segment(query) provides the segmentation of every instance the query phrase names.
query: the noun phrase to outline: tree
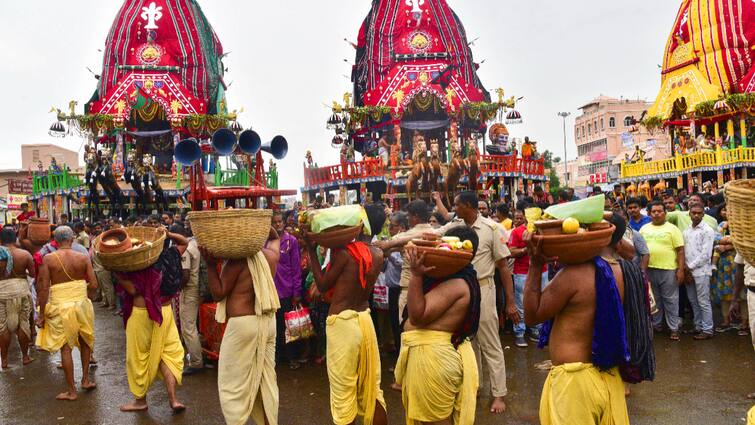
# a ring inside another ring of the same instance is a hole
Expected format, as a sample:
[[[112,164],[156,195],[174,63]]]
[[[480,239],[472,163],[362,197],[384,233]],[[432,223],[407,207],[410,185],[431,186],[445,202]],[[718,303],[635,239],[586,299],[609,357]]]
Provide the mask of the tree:
[[[555,169],[551,169],[550,172],[549,179],[550,177],[550,192],[555,195],[561,189],[560,184],[560,180],[558,176],[558,174]]]

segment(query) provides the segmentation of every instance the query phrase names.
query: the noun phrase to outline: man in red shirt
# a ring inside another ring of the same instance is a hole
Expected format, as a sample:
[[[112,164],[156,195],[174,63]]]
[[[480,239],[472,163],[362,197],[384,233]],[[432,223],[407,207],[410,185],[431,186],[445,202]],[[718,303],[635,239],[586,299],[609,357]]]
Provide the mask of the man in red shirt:
[[[34,211],[29,211],[29,208],[27,203],[22,203],[20,206],[21,212],[16,218],[19,223],[24,221],[28,221],[31,218],[35,217],[35,215],[36,215]]]
[[[522,206],[521,209],[516,209],[514,217],[514,228],[511,233],[508,244],[511,255],[514,259],[513,275],[515,304],[521,319],[519,322],[514,324],[515,340],[516,347],[525,348],[529,345],[525,338],[526,327],[524,319],[523,302],[523,297],[526,280],[530,265],[530,260],[527,252],[526,243],[523,237],[526,230],[527,222],[525,217],[524,210],[529,206]],[[530,328],[530,338],[533,342],[537,342],[539,338],[540,325]],[[543,266],[542,273],[542,285],[544,289],[547,286],[548,280],[547,266]]]

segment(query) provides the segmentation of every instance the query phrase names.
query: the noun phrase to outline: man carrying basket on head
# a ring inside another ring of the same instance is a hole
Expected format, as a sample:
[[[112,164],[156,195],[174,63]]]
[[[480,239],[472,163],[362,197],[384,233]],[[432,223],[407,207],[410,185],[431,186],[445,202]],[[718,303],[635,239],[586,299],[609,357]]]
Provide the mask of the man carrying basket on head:
[[[156,264],[140,271],[114,274],[119,285],[117,289],[123,300],[123,317],[126,328],[126,365],[129,388],[135,398],[134,402],[121,406],[120,410],[124,412],[148,410],[146,395],[155,378],[159,375],[165,382],[171,409],[176,413],[184,411],[186,407],[178,401],[176,394],[176,384],[181,385],[184,357],[184,352],[175,321],[171,301],[180,289],[181,279],[181,258],[187,247],[189,241],[181,234],[167,232],[165,246]]]
[[[479,326],[481,295],[476,272],[471,263],[455,274],[437,279],[424,275],[434,269],[424,264],[424,254],[419,254],[416,247],[411,246],[406,248],[412,274],[409,285],[408,304],[405,314],[405,331],[402,335],[401,351],[395,372],[396,382],[401,385],[407,425],[430,423],[452,423],[458,425],[472,425],[475,421],[476,399],[479,381],[476,359],[470,341],[475,335]],[[472,243],[472,255],[476,254],[480,239],[471,227],[463,226],[452,229],[444,236],[453,236]]]
[[[375,204],[365,205],[367,219],[362,221],[368,231],[360,235],[356,241],[348,243],[343,247],[331,250],[331,262],[326,272],[321,271],[317,258],[317,248],[309,233],[306,239],[311,271],[319,291],[332,297],[326,325],[327,345],[327,363],[330,388],[330,403],[333,422],[337,425],[353,424],[358,416],[363,416],[365,425],[382,425],[387,423],[385,403],[380,385],[380,361],[375,330],[371,319],[368,300],[383,264],[383,252],[370,244],[369,228],[378,233],[387,218],[382,206]]]
[[[226,260],[218,259],[204,247],[199,248],[208,268],[208,285],[214,299],[218,300],[216,319],[219,323],[227,323],[220,348],[218,371],[218,385],[221,407],[226,423],[233,425],[245,424],[250,416],[256,424],[277,425],[279,397],[275,367],[276,325],[276,311],[281,307],[271,271],[276,269],[280,255],[280,241],[277,233],[271,226],[266,245],[251,258]]]

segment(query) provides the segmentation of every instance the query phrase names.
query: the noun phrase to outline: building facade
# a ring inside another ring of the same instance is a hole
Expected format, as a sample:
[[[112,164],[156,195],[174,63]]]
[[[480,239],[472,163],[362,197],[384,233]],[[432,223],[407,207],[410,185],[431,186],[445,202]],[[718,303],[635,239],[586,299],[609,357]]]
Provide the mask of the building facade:
[[[79,156],[77,152],[52,144],[25,144],[21,146],[22,154],[22,169],[36,171],[39,169],[40,162],[44,170],[48,169],[53,159],[62,168],[65,164],[73,171],[77,171],[80,169]]]
[[[637,124],[643,114],[652,104],[643,100],[618,99],[604,96],[599,96],[579,109],[583,112],[575,119],[574,136],[578,154],[576,179],[571,179],[573,186],[585,186],[610,182],[617,179],[621,160],[631,159],[637,145],[646,153],[650,152],[654,159],[663,159],[670,155],[670,141],[668,135],[661,133],[651,134],[643,127]],[[652,159],[645,155],[645,160]]]

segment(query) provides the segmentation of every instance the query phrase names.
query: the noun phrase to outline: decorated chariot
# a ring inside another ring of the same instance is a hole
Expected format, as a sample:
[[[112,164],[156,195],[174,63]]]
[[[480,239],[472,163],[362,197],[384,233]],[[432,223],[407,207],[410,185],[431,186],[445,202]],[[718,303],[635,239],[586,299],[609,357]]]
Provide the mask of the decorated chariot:
[[[654,104],[646,113],[640,124],[652,131],[666,131],[671,135],[673,157],[663,160],[645,161],[639,147],[633,158],[623,161],[621,165],[621,182],[629,192],[641,192],[646,195],[668,188],[687,189],[702,189],[705,181],[721,187],[728,181],[753,176],[755,164],[755,45],[755,4],[751,2],[730,2],[719,0],[682,0],[665,50],[661,75],[661,89]]]
[[[337,190],[341,203],[346,203],[348,191],[355,192],[360,200],[381,197],[394,204],[420,197],[429,197],[432,191],[443,192],[448,199],[461,186],[492,196],[519,190],[529,191],[536,182],[546,182],[544,163],[529,140],[519,145],[510,140],[506,124],[521,123],[521,115],[515,109],[518,98],[506,98],[503,89],[497,89],[497,100],[493,101],[478,77],[469,42],[461,22],[444,0],[421,0],[393,1],[383,0],[374,2],[360,29],[356,48],[356,60],[352,71],[353,91],[344,95],[342,103],[334,102],[327,126],[335,132],[331,145],[340,150],[340,164],[319,167],[308,152],[304,170],[304,185],[301,189],[305,200]]]
[[[66,170],[65,178],[57,177],[61,172],[49,170],[36,173],[33,199],[41,214],[51,217],[65,213],[75,217],[124,216],[156,211],[215,208],[226,206],[253,207],[262,204],[274,206],[282,195],[295,195],[296,190],[278,190],[277,172],[273,162],[267,171],[260,151],[268,151],[279,161],[287,154],[287,141],[278,135],[269,143],[263,143],[256,132],[244,129],[237,120],[238,112],[228,110],[225,93],[223,48],[213,29],[195,0],[137,2],[126,0],[117,15],[107,38],[102,69],[94,95],[85,105],[83,115],[76,111],[77,102],[71,102],[67,111],[55,110],[57,118],[49,130],[53,136],[80,135],[86,139],[84,155],[86,166],[82,174]],[[47,206],[63,206],[58,210]]]

